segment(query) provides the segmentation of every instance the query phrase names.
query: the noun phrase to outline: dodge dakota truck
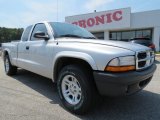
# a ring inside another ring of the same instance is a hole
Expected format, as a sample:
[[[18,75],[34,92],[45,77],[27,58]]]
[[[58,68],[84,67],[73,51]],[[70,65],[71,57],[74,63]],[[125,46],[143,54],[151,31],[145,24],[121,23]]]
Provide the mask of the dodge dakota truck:
[[[89,111],[94,104],[98,97],[103,96],[121,96],[130,95],[139,91],[143,89],[151,80],[156,68],[154,61],[155,57],[154,51],[147,47],[140,45],[132,43],[122,42],[107,40],[98,40],[96,37],[86,30],[75,25],[66,23],[54,22],[47,22],[43,22],[37,23],[26,28],[22,36],[20,41],[11,42],[2,44],[4,65],[6,74],[11,76],[17,74],[17,68],[21,68],[32,72],[51,79],[57,84],[58,93],[62,102],[63,106],[68,110],[74,113],[79,114],[83,114]]]

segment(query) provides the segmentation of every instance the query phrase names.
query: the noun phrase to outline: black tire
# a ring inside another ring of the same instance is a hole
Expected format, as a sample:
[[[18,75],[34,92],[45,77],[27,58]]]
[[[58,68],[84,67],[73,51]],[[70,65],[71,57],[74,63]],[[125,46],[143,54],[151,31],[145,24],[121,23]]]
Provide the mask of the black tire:
[[[95,86],[93,80],[92,74],[91,74],[86,70],[84,68],[77,65],[67,65],[69,66],[65,66],[61,71],[59,75],[58,81],[57,82],[57,86],[59,95],[62,102],[62,103],[66,109],[73,113],[81,115],[84,114],[90,110],[93,106],[95,102],[97,92],[95,88]],[[70,75],[75,77],[79,83],[81,87],[82,95],[81,93],[81,98],[80,102],[75,105],[71,104],[70,103],[66,101],[62,92],[62,88],[61,85],[64,77],[68,75]]]
[[[17,72],[17,67],[13,66],[11,63],[8,55],[5,55],[4,59],[4,63],[5,73],[10,76],[15,75]],[[8,62],[8,69],[7,66],[7,60]]]

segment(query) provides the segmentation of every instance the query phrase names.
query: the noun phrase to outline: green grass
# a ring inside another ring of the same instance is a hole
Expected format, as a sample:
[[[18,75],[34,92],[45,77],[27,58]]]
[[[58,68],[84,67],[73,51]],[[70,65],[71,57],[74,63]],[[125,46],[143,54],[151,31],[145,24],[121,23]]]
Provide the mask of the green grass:
[[[156,54],[160,54],[160,52],[155,52]]]

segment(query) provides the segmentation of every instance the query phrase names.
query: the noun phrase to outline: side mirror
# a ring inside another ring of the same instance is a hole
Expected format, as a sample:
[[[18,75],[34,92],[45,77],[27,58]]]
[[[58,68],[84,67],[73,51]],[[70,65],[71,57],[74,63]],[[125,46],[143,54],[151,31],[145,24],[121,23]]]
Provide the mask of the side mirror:
[[[45,33],[41,31],[37,31],[34,35],[35,38],[41,38],[47,41],[48,39],[49,41],[49,36],[45,34]]]

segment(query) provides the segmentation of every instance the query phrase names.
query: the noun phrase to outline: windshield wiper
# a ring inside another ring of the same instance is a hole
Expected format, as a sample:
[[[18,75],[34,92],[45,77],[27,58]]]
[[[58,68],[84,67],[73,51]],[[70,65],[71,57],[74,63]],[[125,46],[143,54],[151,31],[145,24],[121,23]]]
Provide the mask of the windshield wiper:
[[[59,37],[71,37],[82,38],[81,36],[70,34],[67,34],[58,36]]]

